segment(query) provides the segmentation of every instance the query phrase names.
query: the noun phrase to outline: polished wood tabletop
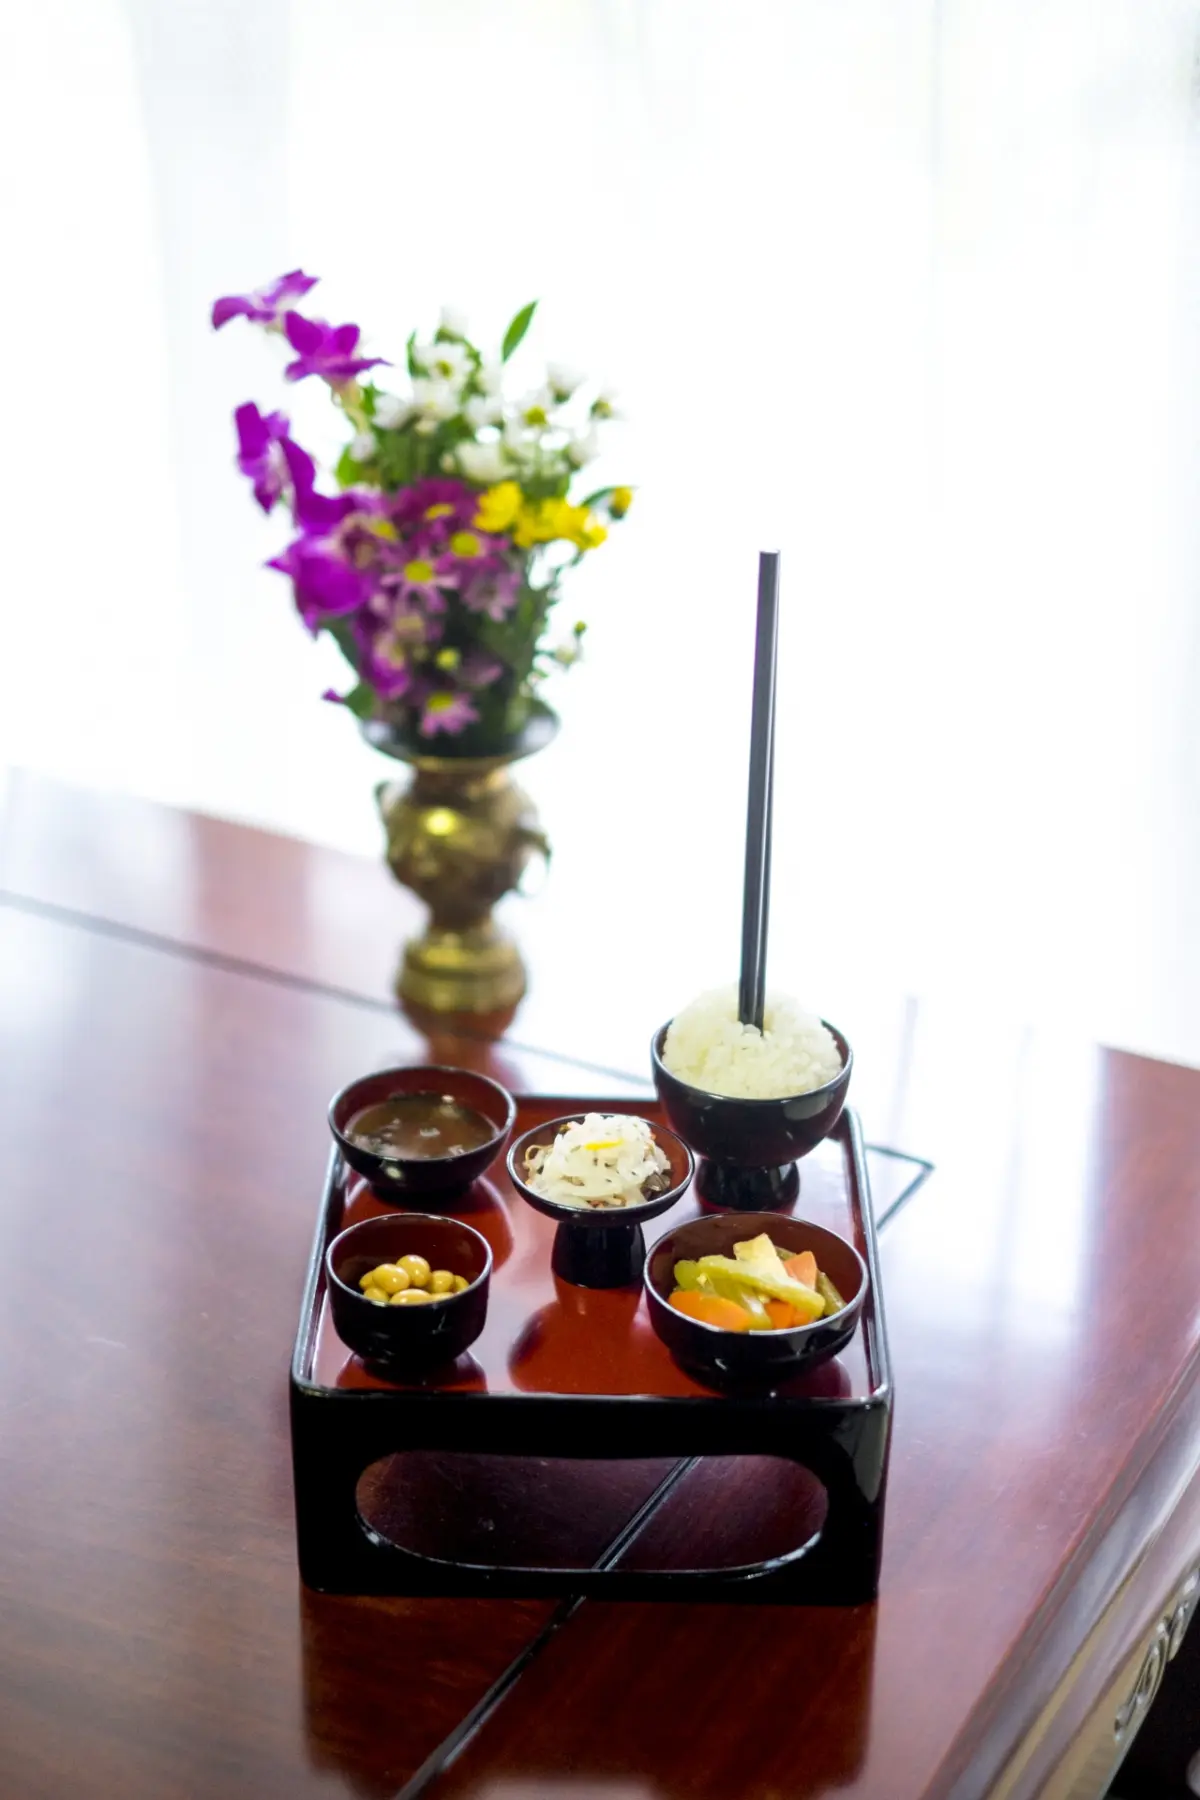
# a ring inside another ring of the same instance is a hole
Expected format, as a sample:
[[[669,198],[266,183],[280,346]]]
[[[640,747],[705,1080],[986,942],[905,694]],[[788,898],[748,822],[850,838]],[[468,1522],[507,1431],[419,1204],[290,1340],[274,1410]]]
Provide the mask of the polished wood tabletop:
[[[0,1791],[7,1797],[266,1800],[411,1791],[479,1796],[870,1796],[874,1800],[1044,1795],[1092,1716],[1119,1714],[1149,1642],[1200,1558],[1200,1073],[942,1009],[874,998],[842,1023],[856,1044],[855,1102],[869,1139],[930,1159],[934,1170],[882,1226],[882,1259],[897,1396],[881,1594],[876,1606],[831,1609],[320,1597],[301,1589],[295,1567],[285,1378],[327,1147],[325,1101],[349,1076],[388,1060],[453,1059],[532,1093],[644,1091],[649,1020],[620,992],[595,994],[596,1036],[539,960],[539,921],[553,919],[553,887],[530,916],[531,1001],[500,1045],[458,1030],[429,1040],[390,1009],[387,986],[412,906],[370,862],[163,808],[10,777],[0,844],[0,1033],[6,1178],[0,1186],[0,1255],[8,1300],[0,1319]],[[717,1526],[755,1508],[753,1471],[720,1460],[679,1472],[596,1468],[595,1504],[615,1557],[703,1556]],[[638,1530],[623,1529],[661,1474],[665,1498]]]

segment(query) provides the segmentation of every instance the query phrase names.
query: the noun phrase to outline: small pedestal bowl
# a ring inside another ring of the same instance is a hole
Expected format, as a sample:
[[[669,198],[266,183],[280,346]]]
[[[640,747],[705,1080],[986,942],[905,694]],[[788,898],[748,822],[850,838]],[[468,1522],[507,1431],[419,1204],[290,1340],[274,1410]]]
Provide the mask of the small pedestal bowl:
[[[635,1286],[640,1282],[646,1252],[641,1222],[664,1213],[682,1197],[694,1174],[694,1159],[686,1144],[672,1131],[653,1123],[654,1137],[668,1158],[670,1188],[649,1200],[622,1207],[597,1208],[565,1204],[547,1198],[528,1186],[525,1177],[525,1154],[531,1147],[550,1144],[563,1127],[580,1122],[585,1115],[579,1112],[535,1126],[513,1142],[507,1156],[507,1171],[514,1188],[531,1207],[558,1222],[551,1259],[553,1272],[563,1280],[581,1287],[608,1288]]]
[[[824,1021],[842,1056],[842,1069],[832,1081],[817,1089],[795,1096],[758,1100],[712,1094],[683,1082],[663,1064],[662,1052],[670,1022],[655,1033],[650,1049],[656,1092],[672,1126],[697,1155],[696,1191],[708,1204],[739,1211],[785,1209],[795,1201],[800,1188],[796,1160],[812,1151],[835,1127],[843,1109],[852,1071],[853,1053],[843,1034]]]
[[[851,1340],[859,1320],[869,1281],[865,1263],[853,1246],[834,1232],[805,1220],[769,1214],[725,1213],[694,1220],[667,1233],[653,1245],[645,1264],[645,1290],[651,1324],[679,1364],[699,1381],[716,1386],[772,1386],[789,1379],[835,1356]],[[784,1256],[811,1249],[822,1272],[832,1281],[846,1303],[840,1312],[805,1325],[770,1331],[730,1331],[701,1322],[675,1310],[669,1303],[676,1262],[711,1255],[733,1256],[733,1244],[766,1232]]]
[[[372,1217],[346,1228],[331,1242],[325,1258],[331,1311],[338,1335],[365,1363],[392,1379],[402,1379],[454,1361],[481,1335],[486,1319],[493,1257],[485,1237],[462,1221],[433,1215],[400,1213]],[[367,1299],[359,1286],[361,1277],[380,1265],[410,1254],[424,1257],[432,1269],[445,1268],[468,1279],[468,1288],[418,1306],[383,1306]]]
[[[499,1154],[516,1118],[516,1101],[502,1086],[481,1074],[459,1068],[433,1065],[385,1069],[360,1077],[343,1088],[329,1104],[329,1127],[348,1165],[366,1178],[379,1201],[397,1206],[417,1203],[425,1207],[451,1202],[481,1176]],[[482,1115],[495,1129],[485,1143],[454,1155],[435,1157],[384,1156],[365,1147],[346,1134],[349,1123],[362,1109],[402,1095],[431,1093],[450,1098]]]

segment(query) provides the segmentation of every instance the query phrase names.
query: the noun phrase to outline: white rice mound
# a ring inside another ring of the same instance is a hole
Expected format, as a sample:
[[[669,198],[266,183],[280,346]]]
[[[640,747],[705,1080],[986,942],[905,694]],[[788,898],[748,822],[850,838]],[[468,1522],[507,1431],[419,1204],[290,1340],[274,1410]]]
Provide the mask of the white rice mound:
[[[709,1093],[742,1098],[763,1099],[796,1096],[826,1085],[840,1073],[843,1064],[836,1042],[822,1022],[787,996],[770,993],[765,1000],[763,1033],[738,1021],[736,986],[706,992],[674,1017],[665,1040],[662,1059],[667,1069],[685,1083]]]

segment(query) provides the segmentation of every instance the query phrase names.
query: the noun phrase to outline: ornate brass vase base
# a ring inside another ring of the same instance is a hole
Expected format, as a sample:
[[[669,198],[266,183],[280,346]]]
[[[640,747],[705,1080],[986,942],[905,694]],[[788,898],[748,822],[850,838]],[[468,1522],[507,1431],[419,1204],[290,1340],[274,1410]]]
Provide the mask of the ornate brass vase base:
[[[381,722],[368,723],[363,732],[374,747],[413,767],[411,783],[381,782],[376,792],[387,837],[387,859],[394,876],[427,904],[430,916],[426,932],[406,945],[395,992],[408,1011],[434,1015],[440,1023],[449,1015],[470,1015],[473,1028],[498,1035],[504,1029],[526,988],[526,972],[515,943],[495,925],[491,910],[500,899],[517,888],[527,864],[534,855],[550,856],[532,802],[511,777],[510,764],[547,744],[557,725],[552,715],[541,714],[504,753],[480,758],[438,755],[401,738]]]
[[[526,990],[526,972],[515,942],[491,922],[461,931],[431,927],[419,938],[407,943],[396,982],[397,997],[407,1006],[438,1014],[455,1013],[488,1014],[514,1010]]]

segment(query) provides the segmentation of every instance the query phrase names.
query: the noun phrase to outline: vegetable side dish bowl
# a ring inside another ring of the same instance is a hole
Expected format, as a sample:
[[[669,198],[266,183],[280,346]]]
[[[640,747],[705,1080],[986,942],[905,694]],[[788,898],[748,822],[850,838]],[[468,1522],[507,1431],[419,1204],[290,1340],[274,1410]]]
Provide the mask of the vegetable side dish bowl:
[[[692,1179],[695,1159],[680,1137],[663,1125],[628,1116],[577,1113],[533,1127],[512,1142],[507,1159],[507,1173],[517,1193],[535,1210],[559,1222],[550,1262],[556,1276],[578,1285],[593,1288],[635,1286],[641,1279],[646,1249],[640,1224],[668,1210],[680,1199]]]
[[[803,1220],[774,1214],[731,1213],[706,1217],[683,1225],[665,1235],[652,1247],[645,1264],[646,1299],[652,1326],[683,1369],[708,1385],[775,1385],[837,1355],[853,1337],[869,1286],[866,1265],[852,1245],[834,1232]],[[803,1257],[820,1275],[813,1293],[823,1300],[820,1314],[807,1322],[776,1324],[776,1318],[802,1318],[815,1309],[816,1303],[787,1311],[794,1281],[778,1265]],[[734,1319],[739,1305],[772,1310],[769,1319]],[[779,1261],[766,1255],[767,1245]]]

